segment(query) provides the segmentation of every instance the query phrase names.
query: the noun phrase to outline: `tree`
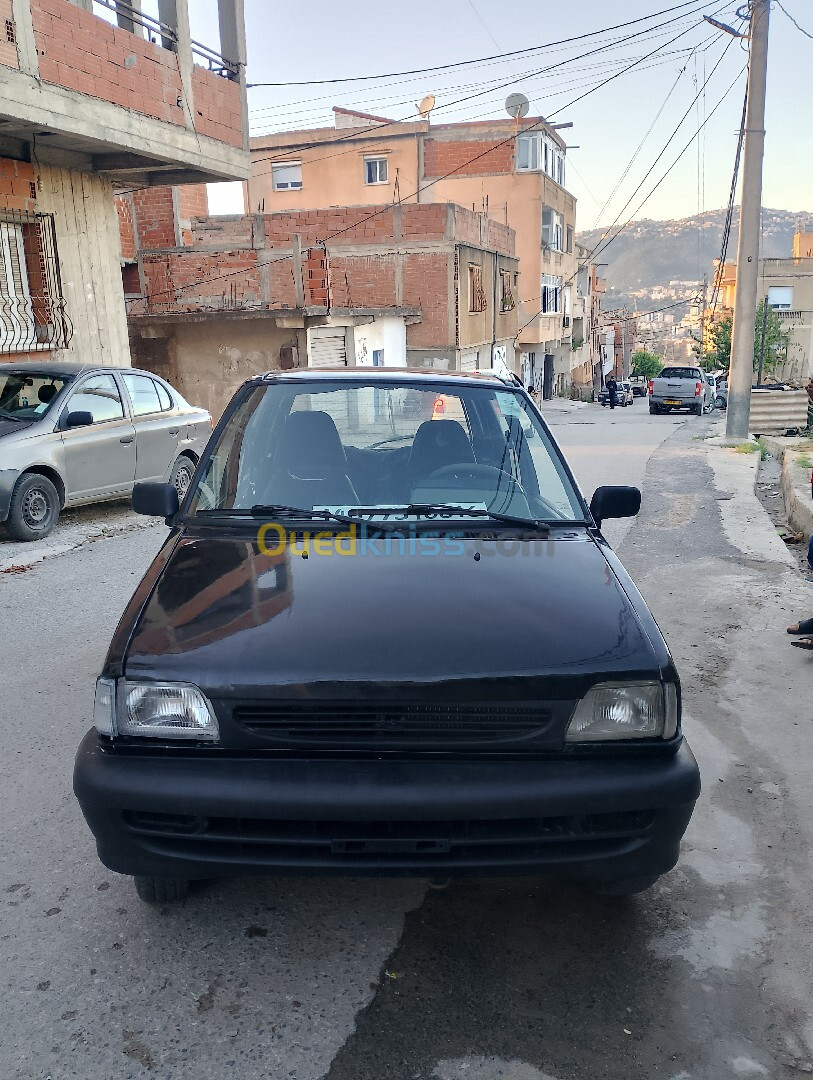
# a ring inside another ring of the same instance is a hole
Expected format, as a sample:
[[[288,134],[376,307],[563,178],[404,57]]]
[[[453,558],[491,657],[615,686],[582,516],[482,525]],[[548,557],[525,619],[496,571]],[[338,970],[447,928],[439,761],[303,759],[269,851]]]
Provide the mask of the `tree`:
[[[786,355],[790,334],[783,330],[780,316],[774,308],[768,305],[763,372],[769,374]],[[727,316],[714,323],[712,332],[715,348],[714,356],[720,369],[728,371],[730,366],[732,334],[732,316]],[[764,300],[759,303],[756,315],[752,371],[758,372],[760,356]]]
[[[663,367],[663,363],[660,357],[652,353],[645,350],[639,350],[632,354],[632,375],[639,376],[648,379],[654,378],[658,376]]]

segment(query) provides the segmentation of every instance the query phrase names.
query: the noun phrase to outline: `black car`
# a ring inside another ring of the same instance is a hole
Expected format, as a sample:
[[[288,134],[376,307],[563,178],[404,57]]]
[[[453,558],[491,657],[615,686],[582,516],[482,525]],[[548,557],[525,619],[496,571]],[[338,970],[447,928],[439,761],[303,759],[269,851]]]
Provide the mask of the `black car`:
[[[524,389],[499,377],[375,369],[301,370],[254,377],[239,390],[216,429],[180,508],[173,485],[137,485],[134,508],[165,517],[172,529],[120,621],[97,685],[94,721],[78,752],[73,785],[105,866],[133,877],[142,900],[180,898],[194,879],[244,874],[450,875],[540,873],[581,880],[607,893],[640,892],[673,866],[700,788],[697,764],[681,733],[679,680],[666,644],[639,593],[600,533],[602,519],[637,514],[641,495],[635,488],[600,488],[587,507],[547,426]]]

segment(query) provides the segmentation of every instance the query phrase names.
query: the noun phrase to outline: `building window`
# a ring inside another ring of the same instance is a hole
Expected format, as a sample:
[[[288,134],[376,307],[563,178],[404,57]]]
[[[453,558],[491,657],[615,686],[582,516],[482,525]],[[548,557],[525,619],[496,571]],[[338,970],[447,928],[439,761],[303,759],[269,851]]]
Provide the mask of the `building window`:
[[[32,214],[4,210],[0,214],[0,354],[35,348],[64,347],[71,339],[73,327],[66,313],[64,299],[61,293],[59,267],[53,216],[49,214]]]
[[[566,241],[565,249],[568,254],[573,253],[574,231],[573,226],[568,225],[566,228]]]
[[[780,287],[776,286],[768,288],[768,302],[771,307],[778,310],[791,310],[793,303],[793,287]]]
[[[539,135],[534,134],[529,135],[521,135],[517,138],[516,169],[522,171],[538,171],[540,167],[539,163],[540,147]]]
[[[301,163],[289,163],[272,163],[272,185],[274,191],[297,190],[302,189],[302,168]]]
[[[377,349],[372,351],[372,362],[374,367],[384,367],[384,349]]]
[[[500,312],[505,313],[513,310],[515,306],[515,302],[512,289],[511,275],[510,271],[504,270],[500,270]]]
[[[382,157],[370,157],[364,159],[364,168],[365,182],[367,185],[378,184],[385,184],[388,180],[388,163],[386,158]]]
[[[561,277],[549,275],[543,275],[542,280],[540,309],[543,314],[555,314],[561,312],[561,303],[562,281]]]
[[[482,274],[482,268],[477,265],[469,265],[469,314],[484,312],[486,309],[486,299],[483,287]]]
[[[563,251],[564,235],[564,218],[559,212],[545,206],[542,211],[542,247],[559,252]]]

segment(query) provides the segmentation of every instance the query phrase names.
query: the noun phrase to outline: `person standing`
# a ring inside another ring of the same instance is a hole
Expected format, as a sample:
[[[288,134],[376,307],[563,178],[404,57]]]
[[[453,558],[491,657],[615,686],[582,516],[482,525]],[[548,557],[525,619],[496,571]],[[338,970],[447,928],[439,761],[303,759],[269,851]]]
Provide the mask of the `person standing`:
[[[611,409],[615,409],[617,402],[617,397],[618,387],[613,375],[611,374],[606,381],[606,388],[609,396],[609,400]]]

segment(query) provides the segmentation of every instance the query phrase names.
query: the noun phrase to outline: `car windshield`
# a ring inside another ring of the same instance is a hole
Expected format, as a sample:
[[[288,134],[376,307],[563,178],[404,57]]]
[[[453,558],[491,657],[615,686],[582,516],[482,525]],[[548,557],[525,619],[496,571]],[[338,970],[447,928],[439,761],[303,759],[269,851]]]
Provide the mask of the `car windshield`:
[[[520,390],[470,381],[428,384],[416,379],[343,379],[279,381],[249,385],[238,400],[191,495],[190,514],[245,514],[299,509],[309,512],[358,513],[374,518],[398,517],[400,511],[416,518],[437,516],[424,507],[454,506],[454,517],[488,522],[488,513],[507,515],[525,521],[584,521],[584,509],[557,451]]]
[[[0,419],[12,418],[24,421],[32,421],[40,419],[49,409],[59,393],[69,380],[66,376],[28,370],[23,371],[11,369],[0,371]]]

